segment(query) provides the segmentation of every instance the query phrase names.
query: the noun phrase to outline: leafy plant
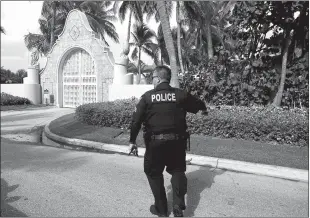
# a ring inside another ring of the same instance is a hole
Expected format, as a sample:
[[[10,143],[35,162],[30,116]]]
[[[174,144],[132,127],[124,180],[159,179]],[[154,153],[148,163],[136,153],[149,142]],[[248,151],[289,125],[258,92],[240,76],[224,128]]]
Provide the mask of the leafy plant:
[[[269,107],[252,107],[223,106],[219,107],[209,108],[209,116],[203,116],[199,114],[195,115],[188,113],[186,117],[189,129],[191,133],[224,138],[234,138],[258,141],[267,142],[272,142],[296,145],[299,146],[307,146],[309,142],[308,131],[309,133],[309,114],[308,110],[297,109],[287,110],[271,106]],[[134,98],[130,99],[109,102],[88,104],[79,106],[76,110],[75,118],[82,122],[92,125],[129,129],[131,123],[133,111],[138,100]]]
[[[29,99],[16,96],[11,95],[7,93],[1,92],[1,104],[2,106],[11,105],[20,105],[29,104],[31,103]]]

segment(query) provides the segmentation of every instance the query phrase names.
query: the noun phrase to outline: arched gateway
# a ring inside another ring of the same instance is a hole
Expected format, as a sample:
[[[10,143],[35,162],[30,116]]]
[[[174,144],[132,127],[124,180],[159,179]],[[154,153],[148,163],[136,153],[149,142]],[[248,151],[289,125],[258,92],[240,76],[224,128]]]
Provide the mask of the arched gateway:
[[[108,101],[108,86],[113,83],[114,71],[114,58],[107,45],[101,40],[97,36],[88,23],[86,15],[80,11],[76,10],[72,10],[68,15],[63,31],[54,45],[47,57],[47,63],[45,68],[40,75],[40,80],[42,88],[42,94],[45,91],[54,96],[55,100],[54,104],[60,107],[76,107],[82,104],[96,102]]]

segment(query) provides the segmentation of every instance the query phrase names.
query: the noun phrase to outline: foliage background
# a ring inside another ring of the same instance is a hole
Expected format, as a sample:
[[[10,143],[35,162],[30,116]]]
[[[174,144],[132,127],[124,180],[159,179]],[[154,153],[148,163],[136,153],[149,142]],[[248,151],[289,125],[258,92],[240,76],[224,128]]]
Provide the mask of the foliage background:
[[[1,106],[12,105],[20,105],[29,104],[31,103],[29,99],[16,96],[11,95],[3,92],[1,92]]]

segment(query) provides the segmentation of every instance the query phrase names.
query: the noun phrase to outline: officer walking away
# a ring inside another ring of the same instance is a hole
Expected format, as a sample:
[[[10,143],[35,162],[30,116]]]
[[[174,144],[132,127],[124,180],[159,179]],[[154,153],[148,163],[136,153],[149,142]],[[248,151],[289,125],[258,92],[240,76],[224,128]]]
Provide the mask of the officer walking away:
[[[150,212],[161,217],[168,216],[167,199],[164,184],[163,172],[165,167],[167,172],[172,175],[171,182],[173,194],[173,213],[175,217],[183,217],[183,212],[186,208],[184,196],[187,192],[187,179],[185,174],[186,168],[186,151],[187,133],[186,112],[196,113],[200,110],[207,115],[206,107],[203,101],[196,98],[190,94],[178,88],[174,88],[169,85],[171,77],[171,70],[166,66],[157,66],[153,74],[153,79],[154,89],[146,92],[140,99],[133,114],[130,136],[129,153],[137,152],[136,139],[143,122],[144,138],[146,149],[144,160],[144,171],[146,175],[153,194],[155,199],[155,204],[150,206]]]

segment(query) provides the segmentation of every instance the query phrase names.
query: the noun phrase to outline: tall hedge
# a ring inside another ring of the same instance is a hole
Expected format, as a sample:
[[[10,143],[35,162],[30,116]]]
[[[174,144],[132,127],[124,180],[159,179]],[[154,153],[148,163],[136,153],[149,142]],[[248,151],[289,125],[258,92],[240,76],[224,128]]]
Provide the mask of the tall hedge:
[[[20,105],[29,104],[31,103],[29,99],[21,97],[11,95],[7,93],[1,92],[1,105],[5,106],[10,105]]]
[[[247,107],[224,106],[220,107],[209,108],[209,116],[203,116],[198,113],[196,115],[188,113],[187,117],[187,121],[189,129],[192,134],[200,134],[208,136],[212,136],[226,138],[234,138],[267,142],[272,142],[290,144],[300,146],[307,146],[309,143],[309,115],[308,110],[295,109],[289,110],[285,110],[281,108],[267,107]],[[129,129],[134,109],[138,99],[127,99],[125,100],[119,100],[111,102],[97,103],[88,104],[79,106],[76,110],[76,119],[88,124],[93,125]]]

